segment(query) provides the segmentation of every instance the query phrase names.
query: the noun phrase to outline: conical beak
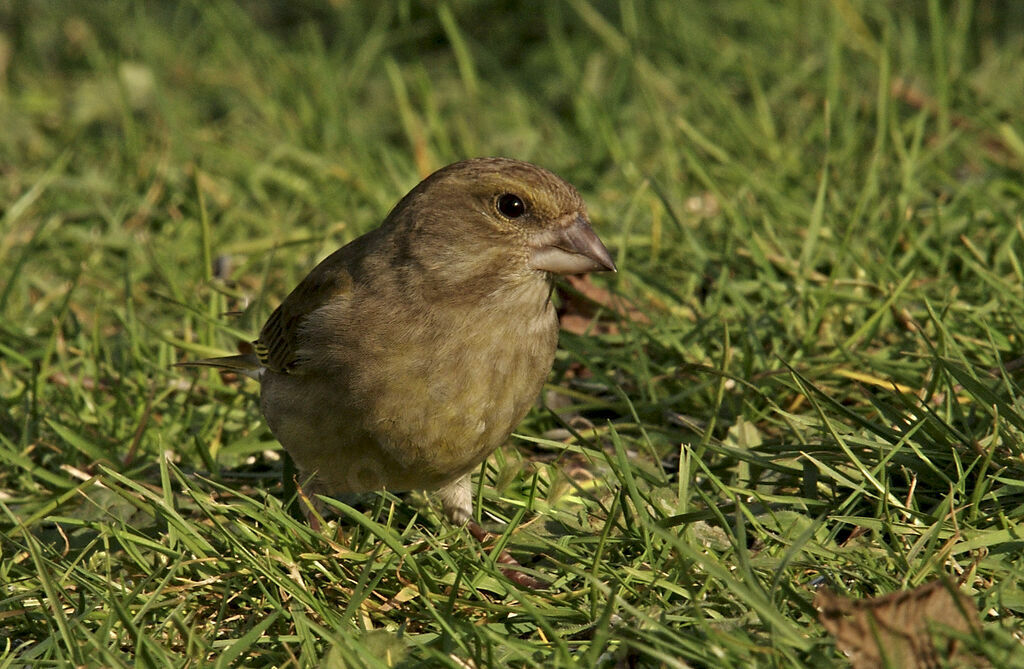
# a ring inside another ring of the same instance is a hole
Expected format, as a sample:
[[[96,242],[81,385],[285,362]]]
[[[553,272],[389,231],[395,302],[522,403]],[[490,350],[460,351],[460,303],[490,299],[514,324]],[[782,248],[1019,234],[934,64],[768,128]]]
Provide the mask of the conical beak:
[[[611,256],[584,216],[578,215],[566,226],[538,233],[531,242],[530,266],[535,269],[562,275],[579,274],[594,271],[617,271]]]

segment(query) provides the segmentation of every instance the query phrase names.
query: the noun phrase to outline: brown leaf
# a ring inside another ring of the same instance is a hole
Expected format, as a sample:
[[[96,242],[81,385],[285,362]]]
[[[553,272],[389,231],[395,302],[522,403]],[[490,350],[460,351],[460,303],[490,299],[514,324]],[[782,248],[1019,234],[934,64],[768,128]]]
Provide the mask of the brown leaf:
[[[884,667],[896,669],[933,669],[941,666],[940,658],[956,658],[962,667],[969,659],[957,650],[956,639],[949,639],[943,629],[950,629],[962,632],[979,632],[980,628],[976,604],[946,577],[913,589],[865,599],[852,599],[836,595],[827,589],[819,590],[814,601],[822,624],[835,639],[838,649],[848,656],[854,669],[874,669]],[[935,644],[944,641],[941,649]]]
[[[565,278],[579,294],[562,291],[563,305],[560,315],[561,327],[566,330],[575,334],[593,333],[614,334],[620,330],[615,322],[598,320],[596,314],[602,308],[618,315],[624,320],[645,324],[650,322],[649,318],[633,303],[627,299],[593,283],[588,275],[568,276]]]

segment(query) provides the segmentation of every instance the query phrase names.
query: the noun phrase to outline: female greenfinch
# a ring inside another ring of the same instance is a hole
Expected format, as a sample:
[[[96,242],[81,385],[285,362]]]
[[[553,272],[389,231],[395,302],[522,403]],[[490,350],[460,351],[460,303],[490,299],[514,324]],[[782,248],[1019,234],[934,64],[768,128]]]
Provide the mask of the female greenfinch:
[[[380,226],[334,252],[311,271],[268,318],[251,354],[205,360],[198,363],[245,371],[261,381],[261,409],[272,432],[295,461],[302,481],[311,481],[312,491],[328,494],[438,489],[447,517],[460,524],[472,516],[471,472],[510,435],[537,397],[553,363],[560,326],[551,299],[554,276],[616,269],[612,258],[591,227],[582,198],[568,182],[535,165],[502,157],[460,161],[433,173],[402,198]]]

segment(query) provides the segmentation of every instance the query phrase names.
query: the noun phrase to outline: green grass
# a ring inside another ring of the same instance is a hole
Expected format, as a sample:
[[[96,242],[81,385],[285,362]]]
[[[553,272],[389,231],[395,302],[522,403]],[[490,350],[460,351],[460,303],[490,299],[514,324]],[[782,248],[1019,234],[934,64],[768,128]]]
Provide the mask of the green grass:
[[[1024,404],[1019,360],[1024,348],[1024,10],[1014,2],[892,2],[688,3],[640,1],[372,3],[91,3],[12,1],[0,13],[0,666],[314,665],[844,667],[810,604],[820,584],[855,597],[888,593],[950,573],[979,604],[984,632],[966,644],[996,667],[1024,666]],[[585,336],[565,332],[545,400],[482,470],[482,519],[529,571],[552,581],[548,589],[524,592],[500,574],[496,552],[442,521],[427,498],[380,496],[359,508],[337,504],[340,520],[318,534],[283,511],[280,452],[259,417],[255,386],[170,367],[177,360],[226,351],[247,337],[319,258],[372,227],[419,178],[448,162],[475,155],[505,155],[540,162],[579,186],[621,272],[592,280],[636,305],[646,318],[630,322],[597,305],[606,327]]]

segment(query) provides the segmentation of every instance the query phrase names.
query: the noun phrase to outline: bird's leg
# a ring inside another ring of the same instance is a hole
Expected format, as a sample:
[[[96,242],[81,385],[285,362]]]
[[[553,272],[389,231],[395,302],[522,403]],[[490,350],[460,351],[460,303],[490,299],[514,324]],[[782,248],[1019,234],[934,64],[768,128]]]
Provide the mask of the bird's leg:
[[[542,589],[548,585],[546,583],[514,568],[522,566],[508,551],[502,549],[497,558],[498,563],[510,567],[500,569],[502,574],[517,585],[523,588],[534,590]],[[476,521],[470,520],[465,526],[471,534],[484,548],[496,536],[484,530]]]
[[[471,475],[467,474],[440,489],[438,493],[446,516],[456,525],[464,525],[473,537],[485,547],[493,536],[472,519],[472,488]],[[508,578],[521,587],[531,589],[542,589],[546,584],[539,580],[513,568],[503,568],[499,570]],[[511,567],[521,567],[520,563],[505,550],[502,550],[497,558],[497,563]]]
[[[473,509],[472,504],[472,483],[470,474],[466,474],[441,488],[438,493],[445,514],[453,524],[460,525],[466,524],[471,518]]]

